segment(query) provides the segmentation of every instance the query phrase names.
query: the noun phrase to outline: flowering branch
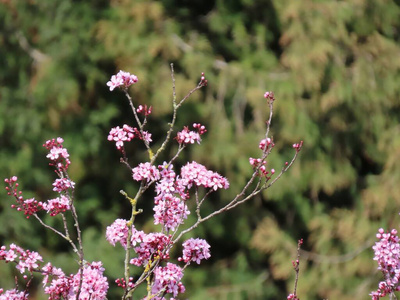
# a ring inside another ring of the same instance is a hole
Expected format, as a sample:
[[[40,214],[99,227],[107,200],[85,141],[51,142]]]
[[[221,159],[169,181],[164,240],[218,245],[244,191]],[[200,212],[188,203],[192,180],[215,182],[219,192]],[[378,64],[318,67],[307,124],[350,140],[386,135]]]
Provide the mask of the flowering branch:
[[[131,215],[129,220],[117,219],[106,229],[106,239],[114,246],[119,243],[125,250],[123,277],[115,280],[116,285],[123,288],[122,300],[132,299],[133,294],[142,283],[147,283],[147,295],[144,299],[164,300],[168,294],[175,298],[186,290],[182,281],[185,269],[192,263],[200,264],[202,260],[210,258],[210,246],[205,240],[198,238],[186,239],[182,244],[182,254],[177,261],[182,262],[183,267],[170,262],[170,251],[184,235],[206,220],[229,210],[249,200],[271,186],[293,165],[302,147],[302,142],[292,145],[296,151],[290,163],[286,162],[280,173],[275,176],[275,170],[266,168],[267,159],[274,146],[274,142],[269,136],[275,98],[273,92],[266,92],[264,96],[270,109],[265,136],[259,143],[259,149],[263,152],[258,159],[250,158],[249,162],[253,169],[252,175],[241,191],[228,204],[204,217],[201,216],[201,207],[210,194],[220,189],[230,188],[228,179],[217,173],[194,161],[186,163],[177,173],[174,169],[173,163],[188,145],[201,143],[202,137],[207,131],[204,125],[195,123],[176,132],[177,151],[168,161],[156,166],[156,160],[172,139],[178,110],[194,92],[208,84],[203,72],[199,83],[178,102],[176,98],[176,90],[174,69],[171,63],[172,93],[173,114],[164,139],[154,155],[151,146],[151,133],[145,130],[152,108],[145,105],[136,105],[128,92],[130,86],[137,83],[138,79],[135,75],[122,71],[112,76],[107,84],[111,91],[119,87],[128,99],[137,127],[126,125],[110,129],[107,139],[114,142],[116,147],[121,153],[120,161],[132,172],[132,179],[138,183],[138,190],[133,198],[121,190],[120,192],[131,204]],[[47,141],[44,146],[49,152],[48,157],[59,178],[53,183],[54,189],[60,196],[42,203],[33,199],[24,199],[17,189],[18,185],[16,176],[6,180],[8,193],[14,196],[17,203],[12,206],[25,214],[28,219],[32,214],[41,224],[69,242],[75,253],[79,256],[78,271],[75,275],[66,276],[61,270],[54,267],[49,263],[40,269],[37,261],[42,261],[41,257],[14,246],[10,246],[10,250],[2,246],[0,253],[0,260],[15,261],[17,251],[22,258],[16,265],[22,271],[39,272],[44,276],[43,283],[50,300],[65,299],[106,299],[108,287],[107,279],[103,275],[104,268],[100,262],[87,263],[84,259],[84,251],[78,217],[74,201],[74,182],[68,177],[69,154],[62,144],[64,139],[58,138]],[[154,224],[162,225],[160,232],[146,233],[135,228],[136,215],[143,211],[138,208],[138,202],[150,187],[154,187],[156,194],[154,198]],[[129,164],[124,145],[134,139],[142,140],[149,155],[149,161],[140,163],[134,167]],[[64,229],[64,233],[44,223],[37,213],[42,210],[54,217],[61,214]],[[188,202],[194,197],[194,209],[197,219],[193,225],[183,230],[181,228],[190,213]],[[65,211],[70,211],[76,232],[76,241],[71,240]],[[131,276],[131,265],[142,268],[141,275],[135,279]]]

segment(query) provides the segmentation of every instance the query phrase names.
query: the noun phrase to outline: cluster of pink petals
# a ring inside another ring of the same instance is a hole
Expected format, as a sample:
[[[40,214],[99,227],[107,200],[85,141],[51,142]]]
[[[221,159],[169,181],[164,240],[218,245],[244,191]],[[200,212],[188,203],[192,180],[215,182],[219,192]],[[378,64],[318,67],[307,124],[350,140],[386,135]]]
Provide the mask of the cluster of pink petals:
[[[139,105],[137,109],[136,108],[136,112],[142,114],[147,117],[149,115],[152,113],[152,106],[148,107],[145,103],[144,107],[143,105]]]
[[[48,264],[41,270],[46,275],[43,281],[45,288],[45,293],[49,295],[50,300],[63,299],[76,300],[81,280],[81,275],[79,270],[75,275],[66,276],[60,269],[55,268]],[[81,300],[93,299],[100,300],[106,299],[107,292],[109,287],[107,279],[103,274],[105,272],[101,262],[93,262],[84,266],[82,277],[82,283],[80,291],[79,298]],[[51,276],[53,280],[49,280]]]
[[[257,158],[257,159],[250,157],[249,159],[249,163],[251,164],[254,169],[258,167],[259,167],[259,175],[262,176],[267,177],[268,180],[271,173],[272,176],[275,172],[275,169],[271,169],[270,171],[267,170],[265,164],[266,166],[266,161],[261,159],[262,158]]]
[[[299,298],[294,294],[289,294],[287,297],[288,300],[299,300]]]
[[[49,140],[42,146],[49,150],[49,154],[46,157],[53,161],[49,164],[60,170],[67,170],[69,165],[70,165],[69,155],[67,149],[63,147],[63,143],[64,141],[62,138],[58,137],[59,138]]]
[[[186,263],[193,261],[199,264],[201,260],[210,258],[211,257],[210,250],[210,245],[203,239],[195,238],[197,239],[191,238],[190,238],[183,243],[183,254],[182,258],[179,259],[182,260]]]
[[[64,177],[65,178],[60,178],[55,180],[53,184],[53,191],[60,193],[67,191],[69,189],[74,189],[75,185],[75,183],[69,179]]]
[[[169,259],[169,254],[166,247],[170,244],[170,238],[162,233],[154,233],[144,234],[141,232],[137,237],[136,241],[138,242],[138,246],[134,248],[135,251],[138,256],[135,258],[131,259],[130,263],[139,266],[145,266],[154,255],[158,256],[162,259]]]
[[[140,181],[145,180],[148,182],[158,180],[160,179],[160,174],[159,170],[148,162],[144,163],[141,163],[136,167],[132,169],[132,176],[135,181]]]
[[[259,149],[263,150],[264,151],[268,150],[270,147],[274,147],[274,144],[270,138],[265,138],[267,139],[262,139],[259,144]]]
[[[102,266],[102,262],[93,262],[85,266],[83,270],[82,279],[83,279],[81,288],[80,293],[80,299],[93,299],[100,300],[107,299],[107,293],[109,286],[107,278],[103,274],[105,269]],[[79,271],[72,277],[72,289],[70,290],[69,299],[76,299],[76,295],[78,291],[81,278]]]
[[[27,218],[39,211],[43,209],[43,203],[38,201],[33,198],[27,199],[25,200],[22,195],[22,191],[18,191],[18,187],[19,185],[17,182],[18,179],[17,176],[12,176],[11,178],[7,178],[4,180],[7,185],[5,188],[7,192],[8,195],[12,195],[16,200],[17,204],[12,204],[11,207],[17,209],[17,211],[23,211]]]
[[[295,152],[299,152],[301,149],[303,145],[303,141],[300,141],[300,143],[296,143],[292,145],[294,146],[291,146],[297,151]]]
[[[43,261],[42,257],[36,252],[28,250],[24,250],[24,249],[14,244],[11,244],[8,251],[6,246],[2,246],[0,249],[0,260],[4,260],[7,262],[17,262],[16,270],[18,269],[22,275],[27,269],[30,273],[40,267],[39,266],[38,262]]]
[[[157,267],[154,272],[155,277],[154,282],[152,289],[152,295],[159,296],[161,292],[162,294],[166,293],[171,294],[175,297],[180,293],[183,293],[185,290],[185,288],[181,281],[183,274],[182,268],[176,265],[171,263],[167,263],[166,267]]]
[[[0,300],[28,300],[28,296],[30,295],[23,291],[19,291],[15,289],[3,291],[5,290],[1,289],[0,290]]]
[[[107,227],[106,232],[106,238],[109,243],[114,246],[118,243],[122,243],[120,244],[126,249],[128,235],[129,229],[127,224],[127,220],[121,219],[116,219],[111,225]]]
[[[135,84],[138,80],[137,76],[134,75],[124,71],[120,70],[116,75],[112,75],[111,79],[107,82],[107,86],[109,86],[110,91],[113,91],[114,89],[119,87],[125,89],[129,87],[130,85]]]
[[[269,101],[273,101],[275,100],[274,93],[270,91],[268,91],[264,93],[264,98],[265,98]]]
[[[391,232],[386,232],[381,228],[376,235],[379,240],[373,247],[374,252],[375,254],[374,258],[378,263],[378,269],[383,273],[385,280],[380,282],[376,291],[371,292],[370,296],[371,296],[373,300],[377,300],[384,296],[389,295],[395,291],[400,291],[400,249],[399,238],[395,229],[392,229]]]
[[[155,206],[154,207],[154,223],[163,225],[163,229],[167,232],[176,229],[178,225],[182,224],[184,219],[186,219],[188,214],[190,213],[185,202],[186,197],[185,188],[177,185],[175,172],[173,170],[173,165],[168,165],[165,161],[164,164],[159,166],[161,179],[156,184],[155,188],[157,195],[154,199]]]
[[[132,140],[135,136],[135,134],[139,131],[135,128],[133,128],[125,124],[122,128],[118,126],[110,130],[107,140],[116,142],[116,146],[119,150],[124,146],[124,142],[128,142]]]
[[[194,144],[196,141],[199,145],[201,141],[201,135],[207,132],[204,125],[199,124],[194,122],[193,127],[198,130],[196,131],[190,131],[186,125],[183,130],[177,133],[177,135],[176,140],[177,140],[179,144]]]
[[[165,194],[156,204],[153,209],[155,213],[154,214],[154,224],[159,224],[163,225],[164,229],[167,231],[171,230],[175,230],[178,225],[183,224],[183,220],[187,218],[190,213],[186,204],[182,199],[171,194]]]
[[[54,199],[51,199],[46,202],[45,201],[42,205],[43,209],[47,210],[48,211],[46,212],[50,214],[50,216],[55,216],[66,211],[71,209],[70,203],[70,199],[66,196],[65,195],[61,195],[61,196]]]
[[[118,126],[111,129],[107,138],[110,141],[114,141],[118,150],[122,149],[124,145],[124,142],[130,142],[134,137],[147,141],[148,143],[152,142],[152,134],[146,131],[141,132],[137,129],[125,124],[122,128]]]
[[[126,249],[127,245],[127,241],[129,230],[128,221],[123,219],[116,219],[111,225],[107,227],[106,232],[106,238],[109,243],[114,246],[119,243]],[[132,233],[131,236],[131,245],[135,246],[138,243],[142,242],[145,235],[143,231],[136,230],[135,226],[132,224],[130,228]]]
[[[226,189],[229,188],[229,183],[227,179],[216,172],[211,171],[206,169],[206,167],[194,161],[187,164],[181,168],[181,179],[184,185],[190,188],[193,184],[197,186],[201,186],[215,190],[222,188]]]

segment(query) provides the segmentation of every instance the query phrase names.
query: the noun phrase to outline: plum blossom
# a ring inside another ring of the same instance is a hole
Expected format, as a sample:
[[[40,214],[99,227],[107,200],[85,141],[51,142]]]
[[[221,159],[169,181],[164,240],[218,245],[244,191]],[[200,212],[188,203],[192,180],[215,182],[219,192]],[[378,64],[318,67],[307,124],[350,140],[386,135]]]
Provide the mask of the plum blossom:
[[[154,272],[155,277],[154,282],[152,289],[152,294],[158,296],[160,292],[172,294],[175,298],[179,293],[183,293],[185,290],[185,288],[181,281],[183,274],[182,268],[172,263],[167,263],[166,267],[157,267]]]
[[[145,180],[148,182],[160,179],[160,174],[159,170],[148,162],[144,163],[141,163],[136,167],[132,169],[132,176],[135,181],[140,181]]]
[[[48,150],[49,150],[49,154],[46,157],[50,159],[51,161],[50,165],[55,166],[57,169],[62,170],[67,170],[69,165],[70,165],[69,154],[67,149],[63,147],[63,142],[65,141],[61,138],[59,137],[55,139],[54,138],[45,142],[46,143],[42,145]]]
[[[28,300],[28,296],[30,295],[23,291],[19,291],[15,289],[14,289],[3,291],[3,289],[0,289],[0,300]]]
[[[119,242],[125,248],[126,248],[127,240],[129,229],[127,224],[127,220],[121,219],[116,219],[111,225],[107,227],[106,232],[106,237],[107,241],[114,246]]]
[[[170,238],[162,233],[153,233],[145,234],[142,232],[138,232],[133,234],[138,236],[134,239],[138,242],[138,246],[134,248],[135,251],[138,257],[131,259],[130,263],[137,266],[146,265],[152,257],[154,255],[160,256],[161,259],[168,259],[169,255],[168,251],[164,251],[170,242]]]
[[[187,164],[181,168],[181,176],[180,183],[187,186],[189,188],[194,184],[197,186],[201,186],[215,190],[222,188],[226,189],[229,188],[229,182],[226,178],[215,172],[207,170],[206,167],[194,161]]]
[[[160,200],[159,199],[153,209],[155,213],[154,214],[154,224],[161,224],[167,231],[171,230],[175,230],[178,225],[183,224],[183,220],[187,218],[190,213],[187,206],[183,200],[170,194],[165,194]]]
[[[54,267],[48,264],[42,269],[44,274],[46,274],[45,278],[43,282],[45,289],[45,293],[49,295],[49,299],[61,299],[74,300],[76,299],[81,280],[81,274],[79,270],[75,275],[65,276],[61,270]],[[109,287],[107,279],[103,274],[104,270],[101,262],[92,262],[91,264],[87,264],[83,267],[82,282],[79,299],[92,299],[101,300],[106,299],[106,295]],[[51,282],[49,279],[50,275],[52,278]]]
[[[135,84],[138,80],[137,76],[134,75],[124,71],[120,70],[116,75],[112,75],[111,79],[107,82],[107,86],[109,86],[110,91],[113,91],[114,89],[119,87],[125,89],[129,87],[130,85]]]
[[[202,259],[207,259],[211,257],[210,252],[210,245],[203,239],[195,238],[197,239],[191,238],[190,238],[183,243],[183,256],[178,260],[182,260],[186,263],[190,262],[191,261],[195,261],[198,265]]]
[[[375,255],[373,259],[378,262],[378,268],[383,274],[385,279],[379,283],[377,290],[370,293],[372,300],[377,300],[385,296],[390,294],[395,291],[400,291],[400,249],[399,238],[397,234],[397,230],[393,229],[389,232],[385,233],[384,229],[380,228],[376,236],[380,240],[371,248],[373,248]]]
[[[43,261],[42,257],[35,251],[26,250],[14,244],[11,244],[8,251],[6,246],[2,246],[0,249],[0,260],[4,260],[8,262],[16,262],[17,264],[16,268],[23,274],[27,270],[31,272],[39,268],[39,262]]]
[[[7,178],[4,180],[7,185],[5,188],[7,192],[8,195],[12,195],[15,199],[17,203],[16,204],[12,204],[11,207],[17,209],[17,211],[23,211],[26,218],[29,218],[30,216],[43,209],[43,203],[36,200],[34,198],[26,199],[22,196],[22,191],[19,191],[18,188],[19,185],[17,181],[18,180],[17,176],[12,176],[11,178]]]
[[[61,196],[54,199],[51,199],[46,202],[43,203],[43,209],[47,210],[48,211],[46,212],[50,214],[50,216],[55,216],[66,211],[71,209],[70,203],[70,199],[66,196],[65,195],[61,195]]]
[[[190,131],[186,125],[183,130],[177,133],[177,135],[176,140],[177,140],[179,144],[194,144],[196,141],[199,145],[201,141],[201,135],[207,132],[204,125],[202,125],[198,123],[194,123],[193,126],[198,131]]]
[[[59,193],[67,191],[69,189],[74,189],[75,185],[75,183],[69,179],[67,178],[58,178],[60,179],[56,179],[53,184],[53,191],[55,191]]]
[[[124,147],[124,142],[128,142],[132,140],[138,132],[138,130],[129,126],[125,124],[122,128],[118,126],[111,129],[110,131],[107,140],[116,142],[116,146],[118,150],[122,149],[123,145]]]

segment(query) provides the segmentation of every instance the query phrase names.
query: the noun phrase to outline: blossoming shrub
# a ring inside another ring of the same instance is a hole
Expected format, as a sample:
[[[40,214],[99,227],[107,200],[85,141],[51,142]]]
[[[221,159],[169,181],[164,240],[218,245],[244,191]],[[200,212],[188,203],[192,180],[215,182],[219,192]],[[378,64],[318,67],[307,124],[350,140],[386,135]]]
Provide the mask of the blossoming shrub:
[[[163,141],[158,149],[151,146],[153,136],[147,129],[148,122],[147,118],[152,112],[153,108],[143,104],[135,104],[128,92],[129,87],[138,82],[138,78],[130,73],[122,71],[112,76],[107,85],[111,91],[118,89],[122,90],[132,111],[135,127],[125,124],[111,129],[107,139],[114,143],[121,156],[121,162],[128,167],[132,175],[133,184],[138,186],[137,194],[132,197],[121,191],[131,206],[131,216],[128,220],[117,219],[107,227],[105,237],[112,246],[121,247],[125,250],[124,267],[121,271],[121,277],[114,279],[115,284],[121,288],[121,299],[132,299],[135,291],[142,284],[147,286],[147,294],[135,296],[135,299],[172,299],[185,292],[183,278],[185,270],[193,262],[199,265],[202,260],[210,258],[210,246],[205,239],[193,238],[182,241],[183,236],[207,220],[240,205],[274,184],[294,163],[302,146],[302,142],[293,145],[294,153],[292,160],[285,163],[280,172],[268,168],[267,158],[275,146],[269,133],[273,112],[274,95],[271,91],[263,94],[270,111],[266,126],[266,132],[259,144],[260,156],[256,158],[249,158],[249,168],[253,168],[253,173],[239,194],[223,207],[207,215],[202,212],[202,205],[212,193],[229,188],[229,180],[222,175],[194,161],[188,162],[178,170],[174,169],[174,162],[187,146],[201,143],[202,137],[207,131],[204,125],[196,123],[177,131],[174,126],[179,108],[189,99],[190,95],[208,83],[203,73],[199,83],[180,101],[176,100],[174,70],[171,64],[173,94],[173,115]],[[33,198],[25,199],[19,188],[18,178],[15,176],[5,179],[7,193],[14,197],[16,203],[11,206],[21,212],[28,218],[33,217],[42,225],[69,243],[76,256],[72,261],[77,261],[77,271],[73,274],[66,274],[50,262],[46,263],[40,254],[34,251],[23,249],[16,245],[2,246],[0,250],[0,260],[14,264],[26,283],[24,289],[0,290],[0,299],[27,299],[29,294],[29,286],[34,273],[42,274],[44,291],[49,300],[64,299],[101,300],[106,298],[110,282],[104,275],[104,269],[101,262],[89,262],[85,260],[84,248],[77,210],[77,201],[74,197],[75,184],[68,174],[70,163],[68,151],[63,145],[64,140],[59,137],[48,141],[43,145],[48,151],[47,157],[57,176],[53,184],[53,190],[59,196],[46,201],[40,201]],[[145,191],[154,188],[154,224],[162,225],[160,232],[145,232],[135,227],[135,216],[143,211],[137,207]],[[149,160],[134,166],[130,166],[125,150],[125,144],[135,139],[141,141],[147,150]],[[159,156],[170,142],[175,142],[179,145],[176,152],[168,161],[158,162]],[[61,228],[52,227],[44,222],[41,216],[44,212],[63,221]],[[179,244],[182,248],[182,254],[179,258],[170,257],[171,249]],[[189,214],[196,214],[196,221],[192,224],[184,224]],[[132,268],[141,268],[141,275],[134,279]],[[188,202],[193,202],[194,211],[189,210]]]

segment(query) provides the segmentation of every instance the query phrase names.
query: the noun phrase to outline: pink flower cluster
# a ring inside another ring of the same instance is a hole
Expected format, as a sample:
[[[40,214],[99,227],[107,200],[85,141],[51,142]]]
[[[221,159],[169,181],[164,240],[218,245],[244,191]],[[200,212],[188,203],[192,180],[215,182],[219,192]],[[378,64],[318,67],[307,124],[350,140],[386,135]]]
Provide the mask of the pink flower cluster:
[[[55,268],[50,264],[48,264],[41,270],[45,276],[43,282],[45,289],[45,293],[49,295],[49,300],[66,299],[76,299],[81,279],[81,275],[79,270],[76,275],[65,276],[61,269]],[[85,265],[83,269],[82,283],[79,298],[81,300],[93,299],[100,300],[106,299],[106,295],[109,287],[107,278],[103,275],[104,269],[101,262],[93,262],[93,263]],[[49,280],[51,276],[53,280]]]
[[[22,275],[27,269],[29,272],[36,271],[39,266],[38,262],[43,260],[41,256],[36,252],[28,250],[24,250],[24,249],[14,244],[11,244],[8,251],[6,246],[2,246],[0,249],[0,260],[4,260],[7,262],[17,262],[16,270],[18,269]]]
[[[166,267],[157,267],[154,272],[155,277],[154,282],[152,289],[152,294],[158,296],[161,294],[168,293],[172,294],[175,298],[179,293],[183,293],[185,290],[185,288],[181,281],[183,274],[182,268],[172,263],[167,263]]]
[[[289,294],[287,297],[288,300],[301,300],[294,294]]]
[[[266,179],[270,179],[271,178],[269,174],[273,175],[275,173],[275,169],[271,169],[270,171],[267,170],[265,164],[266,166],[266,161],[261,159],[261,158],[256,159],[250,157],[249,159],[249,163],[252,165],[253,169],[259,167],[259,172],[260,172],[259,176],[262,176],[268,178]]]
[[[67,178],[58,178],[60,179],[56,179],[53,184],[53,191],[55,191],[59,193],[65,192],[69,189],[74,189],[75,185],[75,183],[69,179]]]
[[[163,225],[166,231],[174,230],[178,225],[183,224],[183,220],[187,218],[190,213],[186,204],[182,199],[171,194],[165,194],[161,199],[157,201],[153,209],[155,213],[154,214],[154,224],[159,224]]]
[[[160,256],[161,259],[169,259],[169,255],[166,247],[170,244],[170,238],[162,233],[152,233],[146,234],[142,231],[138,231],[132,224],[131,228],[132,232],[131,237],[131,243],[134,247],[134,250],[138,257],[131,259],[130,263],[139,266],[143,265],[144,266],[155,256]],[[129,229],[127,220],[118,219],[113,222],[114,223],[106,228],[106,239],[114,246],[119,242],[126,250]]]
[[[139,105],[137,109],[136,108],[136,112],[142,114],[146,117],[152,113],[152,109],[151,105],[149,108],[145,103],[144,107],[143,105]]]
[[[148,162],[144,163],[141,163],[136,167],[132,169],[132,176],[135,181],[139,181],[146,180],[147,182],[154,181],[160,179],[160,174],[159,170]]]
[[[63,147],[63,143],[64,141],[62,138],[58,137],[57,139],[53,139],[46,141],[46,143],[42,145],[45,147],[48,151],[49,149],[49,153],[46,157],[50,159],[52,162],[48,165],[54,166],[60,171],[65,171],[67,170],[69,165],[70,165],[69,155],[67,149]]]
[[[130,142],[134,137],[144,140],[148,142],[152,142],[152,137],[151,139],[152,134],[147,132],[148,131],[143,131],[141,135],[140,131],[136,128],[134,128],[125,124],[122,128],[118,126],[111,129],[108,136],[107,140],[116,142],[116,146],[118,150],[122,149],[124,145],[124,142]]]
[[[194,144],[196,141],[199,145],[201,141],[201,135],[207,132],[204,125],[199,124],[194,122],[193,127],[193,128],[197,129],[197,133],[196,131],[190,131],[186,125],[183,130],[177,133],[177,135],[176,140],[177,140],[179,144]]]
[[[5,291],[5,293],[3,289],[0,289],[0,300],[28,300],[28,296],[30,295],[23,291],[19,291],[15,289]]]
[[[122,243],[121,244],[126,250],[129,229],[127,223],[127,221],[123,219],[116,219],[111,225],[107,227],[106,232],[106,238],[108,242],[114,246],[118,243]]]
[[[384,296],[389,295],[395,291],[400,291],[400,249],[399,238],[397,234],[397,230],[393,229],[389,232],[385,232],[381,227],[378,232],[376,236],[379,240],[373,247],[374,252],[375,254],[374,258],[378,263],[378,269],[383,273],[385,280],[380,282],[376,291],[371,292],[370,296],[371,296],[373,300],[377,300]]]
[[[267,100],[272,102],[275,101],[274,93],[270,91],[268,91],[264,93],[264,98],[268,99]]]
[[[54,199],[51,199],[46,202],[45,201],[42,205],[44,210],[45,208],[50,215],[51,216],[55,216],[66,211],[71,209],[70,203],[70,199],[66,196],[62,195],[61,196]]]
[[[182,260],[186,263],[190,262],[191,261],[195,261],[198,265],[202,259],[207,259],[211,257],[210,252],[210,246],[205,240],[197,238],[196,239],[192,238],[187,240],[183,243],[183,257],[178,260]]]
[[[275,146],[275,145],[270,138],[265,138],[267,139],[262,139],[259,144],[259,149],[260,149],[264,151],[266,151],[271,148]]]
[[[168,247],[171,241],[170,237],[167,236],[162,233],[155,233],[143,234],[143,232],[137,232],[137,236],[133,238],[140,244],[134,249],[138,257],[131,259],[130,263],[137,266],[146,266],[150,260],[157,256],[161,259],[165,260],[169,258]]]
[[[226,189],[229,188],[229,181],[224,177],[217,173],[206,169],[206,167],[194,161],[187,164],[181,168],[181,179],[184,185],[190,188],[194,184],[197,186],[201,186],[215,190],[222,188]]]
[[[11,205],[12,208],[16,208],[18,212],[19,211],[23,211],[27,218],[39,211],[43,209],[43,203],[38,201],[33,198],[27,199],[25,200],[22,195],[22,191],[18,191],[18,187],[19,185],[17,182],[18,179],[17,176],[12,176],[11,178],[7,178],[4,180],[5,182],[8,186],[5,187],[6,190],[8,195],[12,195],[16,200],[17,204],[15,204]]]
[[[135,84],[138,80],[137,76],[134,75],[124,71],[120,70],[116,75],[112,75],[111,79],[107,82],[107,86],[109,86],[110,91],[112,91],[116,88],[118,88],[127,89],[130,85]]]
[[[115,141],[117,149],[119,150],[124,146],[124,142],[128,142],[132,140],[135,136],[136,132],[138,132],[138,130],[127,125],[123,125],[122,129],[118,126],[110,130],[109,134],[107,139],[110,141]]]
[[[297,151],[295,152],[299,152],[301,149],[303,145],[303,141],[300,141],[300,143],[296,143],[292,145],[294,146],[291,146]]]
[[[173,165],[168,165],[164,161],[164,164],[159,166],[161,179],[157,183],[155,188],[157,195],[154,199],[155,205],[153,209],[154,211],[154,223],[163,225],[165,231],[175,230],[178,225],[182,224],[184,219],[186,219],[188,214],[190,213],[185,202],[186,197],[185,188],[184,186],[180,186],[176,181],[176,175],[173,169]]]

